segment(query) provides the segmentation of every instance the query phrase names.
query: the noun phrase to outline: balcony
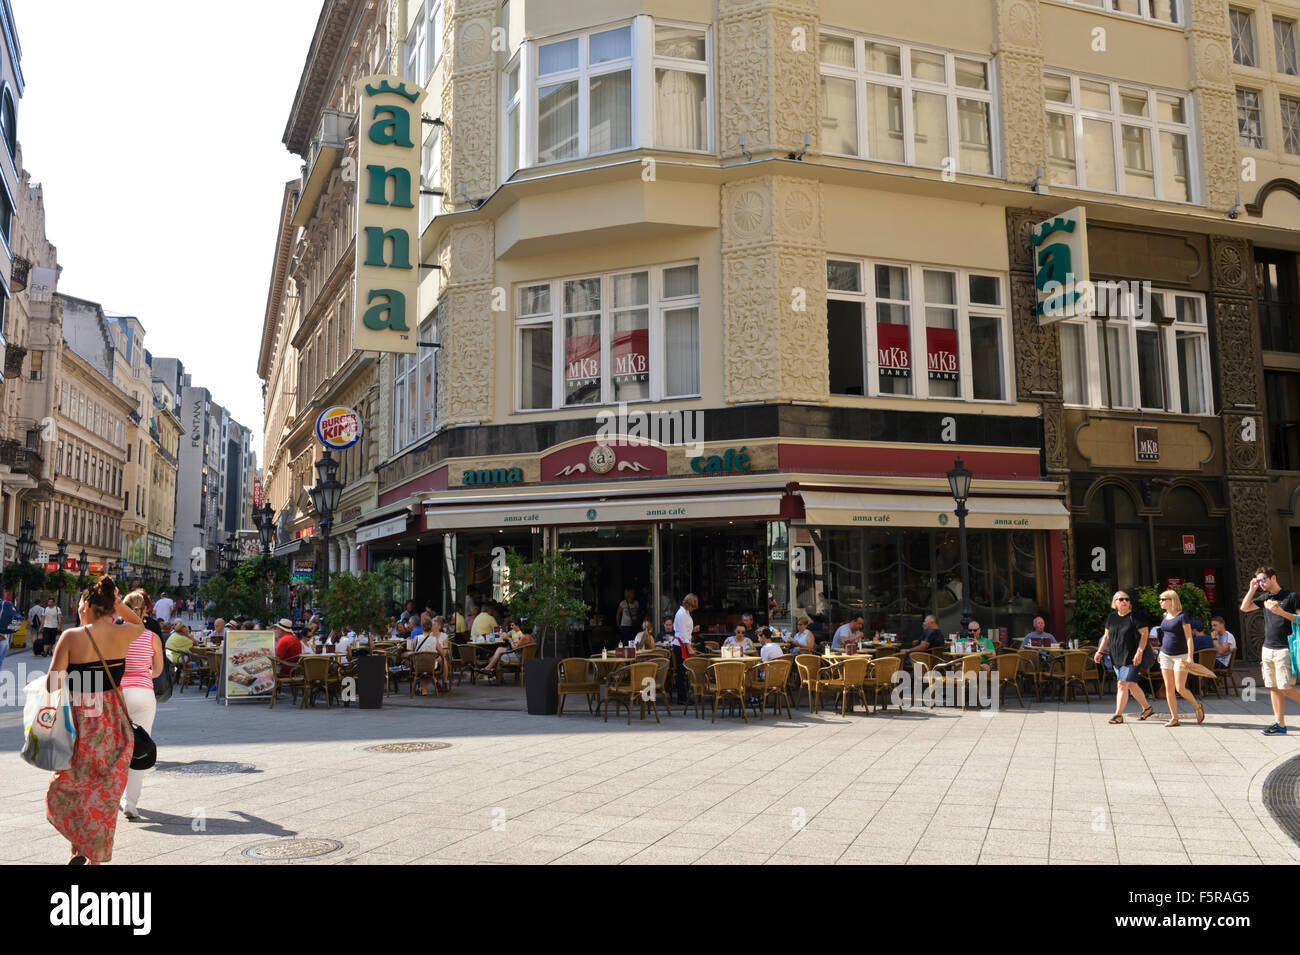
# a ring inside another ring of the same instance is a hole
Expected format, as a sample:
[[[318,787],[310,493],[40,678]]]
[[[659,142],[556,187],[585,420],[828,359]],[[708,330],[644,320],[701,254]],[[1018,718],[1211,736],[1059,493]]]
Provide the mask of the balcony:
[[[330,176],[344,149],[354,121],[354,115],[324,108],[316,134],[309,145],[301,189],[298,194],[291,224],[300,227],[305,226],[312,216],[317,202],[329,181]]]
[[[3,374],[6,379],[21,377],[23,364],[27,352],[26,348],[11,344],[5,346]]]
[[[0,466],[7,466],[13,474],[27,474],[38,479],[42,471],[43,463],[42,456],[36,451],[26,447],[22,442],[11,438],[0,438]]]

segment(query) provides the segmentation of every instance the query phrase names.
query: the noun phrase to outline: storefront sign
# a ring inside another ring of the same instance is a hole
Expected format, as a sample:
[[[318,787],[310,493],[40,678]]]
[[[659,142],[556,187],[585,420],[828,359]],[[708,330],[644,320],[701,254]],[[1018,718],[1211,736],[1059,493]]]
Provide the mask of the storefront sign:
[[[747,517],[761,519],[779,516],[783,494],[779,492],[655,499],[604,500],[593,505],[581,502],[507,505],[464,504],[457,506],[446,504],[428,504],[425,509],[429,530],[524,527],[543,525],[581,525],[594,524],[613,525],[627,523]]]
[[[877,333],[878,364],[881,375],[900,377],[910,377],[911,372],[910,357],[910,331],[908,325],[879,323],[876,327]]]
[[[44,566],[45,571],[48,573],[55,573],[59,568],[57,561],[47,561]]]
[[[334,525],[336,528],[349,522],[359,517],[361,510],[360,506],[353,506],[342,510],[336,519]]]
[[[314,533],[314,526],[308,526],[310,527],[303,528],[298,531],[295,536],[298,539],[311,538]]]
[[[663,475],[667,473],[667,450],[647,444],[617,442],[613,444],[598,442],[571,445],[545,455],[540,461],[540,471],[543,480],[561,480],[578,481],[607,476],[611,478],[637,476]]]
[[[1137,461],[1159,461],[1159,448],[1158,429],[1154,427],[1146,427],[1136,426],[1134,430],[1135,452]]]
[[[274,685],[275,631],[240,631],[228,630],[223,643],[223,651],[225,658],[225,696],[227,700],[255,698],[270,699]]]
[[[406,530],[408,518],[406,514],[401,514],[376,524],[368,525],[358,529],[356,536],[357,543],[360,544],[397,534],[402,533]]]
[[[722,455],[700,456],[691,459],[691,467],[694,472],[701,473],[735,472],[740,471],[747,472],[751,468],[749,455],[745,446],[739,449],[729,448]]]
[[[568,393],[572,393],[586,387],[599,384],[601,372],[600,363],[601,344],[599,335],[573,335],[566,338],[565,347],[565,377]]]
[[[523,474],[521,469],[517,467],[503,468],[468,470],[462,472],[462,484],[479,486],[484,485],[523,483]]]
[[[1167,578],[1166,582],[1168,590],[1176,590],[1184,584],[1184,578],[1180,577],[1171,577],[1173,576]]]
[[[296,580],[310,580],[314,575],[314,559],[294,559],[292,562],[291,575],[291,579]]]
[[[416,187],[420,181],[422,104],[428,93],[420,87],[409,89],[401,76],[375,75],[358,80],[357,182],[358,186],[353,344],[354,349],[414,354],[417,350],[415,329],[420,317],[418,305],[420,234]]]
[[[260,509],[261,505],[261,482],[260,478],[255,478],[253,485],[253,509],[256,510]]]
[[[950,380],[954,381],[958,379],[958,341],[956,329],[934,328],[927,328],[927,357],[929,377],[932,380]]]
[[[91,575],[101,575],[104,573],[105,565],[103,562],[95,562],[91,561],[88,566],[88,573]]]
[[[1207,568],[1204,572],[1204,585],[1203,589],[1206,595],[1207,601],[1212,605],[1217,602],[1217,584],[1216,571],[1211,568]]]
[[[360,440],[361,434],[360,418],[356,411],[345,406],[337,405],[325,408],[318,417],[316,423],[316,434],[318,439],[327,450],[341,451],[354,445]]]
[[[1040,324],[1049,324],[1087,312],[1092,300],[1087,242],[1086,208],[1079,206],[1059,214],[1034,226],[1031,233],[1036,272],[1035,282],[1038,298],[1036,309]]]
[[[1195,535],[1182,535],[1182,548],[1184,555],[1195,555],[1196,551]]]
[[[612,337],[611,348],[612,375],[617,383],[633,383],[648,382],[648,329],[635,329],[616,333]]]

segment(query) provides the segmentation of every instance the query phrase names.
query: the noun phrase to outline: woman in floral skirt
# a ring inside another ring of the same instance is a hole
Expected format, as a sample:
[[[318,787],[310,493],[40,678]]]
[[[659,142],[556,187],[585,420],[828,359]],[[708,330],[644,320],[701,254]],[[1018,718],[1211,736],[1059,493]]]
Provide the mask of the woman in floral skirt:
[[[103,575],[80,598],[78,610],[82,625],[63,632],[56,643],[46,684],[52,691],[68,680],[77,735],[70,768],[53,774],[47,793],[47,819],[71,844],[71,864],[100,864],[111,860],[119,803],[126,787],[133,746],[133,730],[105,669],[105,664],[118,684],[124,673],[127,648],[144,630],[141,619],[121,600],[113,578]]]

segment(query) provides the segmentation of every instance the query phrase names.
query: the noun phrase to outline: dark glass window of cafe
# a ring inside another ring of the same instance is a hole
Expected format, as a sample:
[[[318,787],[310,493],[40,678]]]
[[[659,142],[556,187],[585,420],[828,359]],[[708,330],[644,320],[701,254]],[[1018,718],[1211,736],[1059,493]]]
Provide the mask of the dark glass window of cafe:
[[[1267,420],[1269,424],[1269,465],[1275,470],[1300,470],[1300,374],[1266,370],[1264,374],[1266,397]]]
[[[1294,253],[1256,248],[1255,253],[1257,307],[1261,336],[1261,348],[1266,351],[1300,352],[1300,267],[1300,257]]]
[[[828,633],[859,611],[864,613],[866,632],[883,631],[911,638],[919,636],[924,615],[934,612],[945,635],[960,630],[962,591],[958,530],[824,528],[796,527],[792,529],[791,561],[794,567],[796,604]],[[1019,637],[1032,628],[1032,620],[1048,604],[1046,534],[1039,531],[967,530],[971,616],[987,629],[1006,627],[1009,637]]]
[[[661,583],[661,611],[668,615],[675,613],[685,594],[695,592],[700,605],[692,617],[703,633],[729,635],[746,611],[754,615],[756,625],[767,625],[775,589],[769,587],[768,522],[735,522],[668,524],[662,527],[660,537]]]

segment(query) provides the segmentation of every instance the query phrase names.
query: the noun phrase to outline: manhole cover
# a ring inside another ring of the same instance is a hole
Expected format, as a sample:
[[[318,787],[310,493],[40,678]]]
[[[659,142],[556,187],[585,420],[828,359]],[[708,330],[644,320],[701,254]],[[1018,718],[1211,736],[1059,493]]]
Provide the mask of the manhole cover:
[[[258,772],[254,765],[235,762],[225,762],[201,760],[187,763],[158,761],[155,765],[155,771],[161,773],[201,775],[215,775],[249,773]]]
[[[1266,808],[1277,823],[1296,844],[1300,846],[1300,756],[1288,760],[1269,774],[1263,785],[1263,801]]]
[[[257,860],[285,861],[318,857],[342,849],[343,843],[329,839],[281,839],[258,844],[245,849],[242,854],[249,858]]]
[[[402,742],[379,744],[367,747],[365,751],[388,753],[409,753],[434,751],[449,748],[452,744],[444,742],[428,742],[419,741],[415,742]]]

